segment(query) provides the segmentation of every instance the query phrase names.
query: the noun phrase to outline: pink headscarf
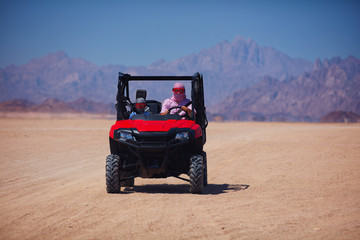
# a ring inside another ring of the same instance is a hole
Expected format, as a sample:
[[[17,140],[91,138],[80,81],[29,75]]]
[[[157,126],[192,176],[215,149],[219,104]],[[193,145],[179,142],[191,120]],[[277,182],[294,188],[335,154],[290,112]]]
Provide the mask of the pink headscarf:
[[[175,83],[173,88],[176,89],[174,88],[179,88],[184,89],[184,92],[182,93],[177,93],[177,95],[174,91],[173,93],[173,96],[170,98],[172,99],[178,103],[182,101],[182,100],[186,98],[185,92],[185,88],[184,84],[180,83]]]

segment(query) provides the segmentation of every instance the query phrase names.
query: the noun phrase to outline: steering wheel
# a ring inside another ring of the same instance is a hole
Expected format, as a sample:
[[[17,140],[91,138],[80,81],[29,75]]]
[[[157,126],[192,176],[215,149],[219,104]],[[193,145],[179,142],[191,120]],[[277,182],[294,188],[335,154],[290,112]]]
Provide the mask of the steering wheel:
[[[168,109],[169,113],[170,114],[175,115],[179,115],[181,117],[185,117],[185,119],[190,119],[190,117],[187,112],[188,111],[182,111],[185,112],[185,115],[181,116],[179,111],[175,113],[171,113],[171,110],[176,109],[181,109],[182,106],[175,106],[173,107],[172,107]]]

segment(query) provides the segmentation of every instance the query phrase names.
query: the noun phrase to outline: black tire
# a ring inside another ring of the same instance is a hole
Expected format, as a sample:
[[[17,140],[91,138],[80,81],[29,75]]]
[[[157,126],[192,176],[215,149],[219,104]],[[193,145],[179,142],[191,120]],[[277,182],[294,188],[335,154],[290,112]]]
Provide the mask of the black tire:
[[[114,155],[112,154],[107,156],[106,161],[106,189],[108,193],[119,193],[120,191],[120,183],[119,179],[120,173],[120,159],[118,155]]]
[[[190,178],[190,192],[192,193],[199,194],[203,193],[204,187],[204,171],[203,156],[199,155],[195,155],[190,158],[190,167],[189,174],[188,174]]]
[[[208,181],[207,177],[208,179],[207,172],[207,156],[206,152],[203,151],[203,155],[204,169],[204,174],[203,185],[206,186],[208,185]]]

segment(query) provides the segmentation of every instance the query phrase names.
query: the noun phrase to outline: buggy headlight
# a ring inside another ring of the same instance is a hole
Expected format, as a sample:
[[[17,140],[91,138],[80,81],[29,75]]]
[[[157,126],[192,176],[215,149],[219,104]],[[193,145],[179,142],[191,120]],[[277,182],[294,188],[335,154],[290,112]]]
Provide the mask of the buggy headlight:
[[[187,132],[179,132],[181,133],[177,133],[175,137],[175,139],[184,140],[190,139],[189,138],[189,133]]]
[[[119,139],[124,141],[129,140],[135,140],[135,139],[131,133],[126,132],[122,132],[120,131]]]

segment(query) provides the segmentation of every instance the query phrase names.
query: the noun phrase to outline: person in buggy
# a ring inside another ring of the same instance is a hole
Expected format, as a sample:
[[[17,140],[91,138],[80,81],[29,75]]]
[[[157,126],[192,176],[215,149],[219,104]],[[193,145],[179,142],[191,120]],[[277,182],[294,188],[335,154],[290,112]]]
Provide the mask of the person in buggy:
[[[145,99],[140,97],[141,98],[137,98],[135,103],[135,107],[134,111],[130,113],[129,119],[131,119],[134,115],[138,114],[142,114],[149,115],[150,111],[150,109],[146,104],[146,103]]]
[[[172,88],[173,96],[169,98],[164,100],[160,114],[162,115],[171,114],[175,114],[178,112],[181,117],[185,117],[187,115],[181,114],[181,112],[185,112],[188,116],[191,116],[192,111],[192,107],[191,102],[186,96],[185,92],[185,88],[184,84],[180,83],[175,83],[173,89]],[[178,108],[172,109],[169,113],[169,109],[170,109],[174,107],[181,107],[179,110]]]

